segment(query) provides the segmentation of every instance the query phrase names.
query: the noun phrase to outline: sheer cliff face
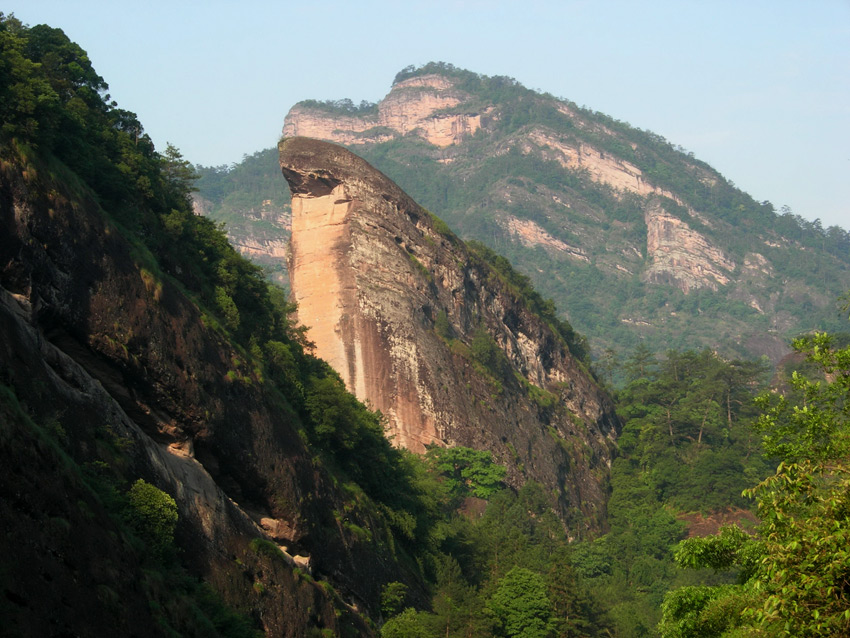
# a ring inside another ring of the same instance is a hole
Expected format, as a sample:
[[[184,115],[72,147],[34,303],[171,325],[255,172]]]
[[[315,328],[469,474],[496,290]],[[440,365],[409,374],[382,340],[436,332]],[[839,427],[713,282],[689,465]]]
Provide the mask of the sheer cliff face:
[[[704,236],[690,228],[686,222],[666,212],[658,201],[651,201],[646,207],[645,217],[647,228],[647,255],[650,263],[643,274],[644,279],[656,282],[667,282],[675,285],[686,293],[694,289],[703,288],[717,289],[730,283],[736,264],[724,255],[723,251],[709,242]]]
[[[457,444],[491,450],[500,462],[507,464],[514,485],[533,478],[556,494],[560,512],[577,530],[598,527],[604,512],[606,478],[616,423],[612,405],[548,326],[528,310],[491,269],[394,184],[360,158],[334,144],[293,137],[280,144],[281,167],[293,194],[290,275],[300,323],[309,327],[308,338],[316,344],[316,352],[338,371],[351,391],[387,416],[389,433],[398,444],[421,453],[427,444]],[[487,368],[474,351],[492,343],[510,364],[510,370]]]

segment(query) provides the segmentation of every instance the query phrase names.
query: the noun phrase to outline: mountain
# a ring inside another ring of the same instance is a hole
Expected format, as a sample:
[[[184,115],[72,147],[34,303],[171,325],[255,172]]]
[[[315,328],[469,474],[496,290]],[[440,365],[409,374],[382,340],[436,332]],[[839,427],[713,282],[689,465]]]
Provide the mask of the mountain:
[[[482,321],[469,348],[466,317],[434,322],[455,355],[468,361],[468,383],[499,398],[498,384],[526,410],[551,418],[550,427],[524,415],[516,423],[554,441],[562,433],[555,462],[563,492],[508,473],[486,450],[437,448],[422,458],[389,443],[382,418],[345,390],[342,377],[316,356],[282,291],[266,282],[262,270],[239,255],[214,221],[194,213],[190,198],[193,170],[174,147],[158,152],[133,113],[116,107],[83,49],[49,25],[28,26],[0,13],[0,69],[7,82],[0,83],[0,467],[0,617],[3,636],[127,635],[132,636],[370,636],[415,617],[431,634],[493,635],[514,610],[490,605],[528,581],[542,594],[533,600],[546,626],[601,634],[607,625],[571,568],[568,530],[551,505],[556,500],[570,506],[571,535],[602,526],[611,434],[593,428],[613,425],[610,403],[581,369],[582,342],[516,274],[482,248],[477,257],[386,179],[354,192],[404,206],[395,222],[416,214],[424,221],[405,238],[432,236],[434,253],[408,241],[424,258],[412,283],[427,281],[423,268],[464,273],[474,294],[499,301],[515,313],[515,327],[536,332],[552,361],[530,371],[543,386],[569,371],[574,388],[540,388],[503,367],[505,356],[485,330],[504,340],[508,332],[470,298]],[[573,415],[551,404],[555,390],[578,407]],[[533,475],[548,461],[518,449]],[[349,155],[351,172],[373,171]],[[470,261],[464,268],[442,263],[456,256]],[[486,407],[478,404],[469,413],[480,419]]]
[[[779,215],[769,202],[756,202],[708,165],[659,136],[550,95],[528,90],[510,78],[481,76],[440,62],[399,72],[388,95],[379,104],[305,101],[294,106],[285,119],[284,136],[305,135],[344,144],[384,173],[463,238],[477,240],[504,255],[589,339],[597,358],[609,348],[626,355],[641,342],[654,350],[709,347],[732,357],[767,355],[774,363],[788,352],[788,338],[815,329],[843,330],[836,299],[850,287],[850,234],[836,227],[825,229],[786,210]],[[239,217],[238,207],[221,205],[221,197],[212,206],[215,213]],[[213,178],[225,179],[202,171],[201,196]],[[246,218],[258,214],[258,203],[243,209]],[[229,197],[244,192],[231,181]],[[274,152],[262,152],[270,171]]]
[[[387,416],[389,436],[398,444],[421,454],[429,444],[461,446],[490,451],[508,470],[508,481],[518,489],[531,478],[555,496],[556,507],[573,532],[603,528],[608,473],[619,425],[610,400],[587,371],[585,345],[568,324],[561,322],[505,260],[483,247],[469,249],[440,222],[366,162],[340,146],[305,138],[285,138],[280,145],[280,164],[292,192],[292,232],[289,274],[298,319],[321,356],[341,375],[349,390]]]
[[[286,271],[286,253],[291,225],[290,194],[285,181],[281,179],[277,148],[246,155],[239,164],[207,168],[199,167],[201,192],[193,192],[193,204],[196,214],[207,216],[225,225],[230,242],[243,254],[265,269],[271,280],[284,287],[289,286]]]
[[[411,605],[427,602],[426,553],[417,548],[436,521],[415,487],[411,462],[384,438],[379,419],[347,393],[328,366],[306,352],[281,292],[267,284],[258,268],[240,257],[210,220],[193,215],[189,198],[191,169],[173,147],[159,154],[133,113],[114,107],[84,51],[59,30],[43,25],[30,28],[0,13],[0,66],[15,82],[2,82],[0,149],[0,507],[0,633],[5,636],[94,635],[161,636],[235,636],[374,635],[382,588],[389,582],[407,583]],[[349,417],[347,451],[363,461],[362,468],[317,439],[317,413],[344,404]]]

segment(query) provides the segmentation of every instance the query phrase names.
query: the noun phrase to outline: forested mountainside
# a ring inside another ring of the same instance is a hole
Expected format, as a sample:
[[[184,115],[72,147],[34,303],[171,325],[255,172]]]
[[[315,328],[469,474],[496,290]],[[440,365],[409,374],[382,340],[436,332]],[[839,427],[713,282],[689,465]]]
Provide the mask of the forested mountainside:
[[[510,78],[481,76],[439,62],[399,72],[389,94],[379,104],[305,101],[293,107],[286,118],[285,134],[310,136],[345,144],[395,181],[417,201],[442,219],[462,238],[478,240],[506,257],[589,338],[597,358],[610,347],[623,356],[643,342],[653,350],[709,347],[734,357],[767,355],[775,364],[788,350],[787,339],[813,329],[843,329],[836,300],[850,285],[850,238],[846,230],[808,222],[789,211],[777,212],[769,202],[756,202],[713,168],[658,136],[555,97],[528,90]],[[227,220],[233,241],[258,246],[268,241],[267,224],[286,225],[287,203],[273,179],[274,151],[260,152],[231,169],[203,169],[199,188],[215,219]],[[263,219],[256,231],[244,231],[251,218]]]

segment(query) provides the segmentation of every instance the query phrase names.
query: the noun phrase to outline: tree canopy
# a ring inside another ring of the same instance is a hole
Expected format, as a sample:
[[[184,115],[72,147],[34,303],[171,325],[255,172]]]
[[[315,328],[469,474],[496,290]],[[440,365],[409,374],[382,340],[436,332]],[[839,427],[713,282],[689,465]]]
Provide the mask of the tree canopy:
[[[763,411],[758,422],[766,453],[781,459],[774,473],[744,493],[756,500],[760,523],[753,537],[733,528],[713,537],[682,543],[676,555],[680,564],[691,567],[732,568],[740,569],[740,584],[723,588],[685,588],[669,593],[664,603],[661,633],[666,638],[705,636],[737,636],[750,631],[771,636],[846,636],[850,631],[850,464],[848,457],[850,438],[850,347],[836,348],[827,334],[817,334],[796,340],[793,346],[821,369],[821,378],[809,378],[795,372],[790,381],[802,398],[801,405],[794,405],[779,393],[767,393],[758,400]]]

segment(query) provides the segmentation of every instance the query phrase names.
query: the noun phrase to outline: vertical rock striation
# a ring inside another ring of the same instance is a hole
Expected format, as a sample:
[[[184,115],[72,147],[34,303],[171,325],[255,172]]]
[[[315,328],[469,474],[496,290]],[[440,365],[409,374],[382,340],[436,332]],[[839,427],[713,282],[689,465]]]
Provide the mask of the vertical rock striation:
[[[280,142],[280,165],[292,192],[291,284],[300,322],[307,327],[317,353],[337,370],[350,390],[386,415],[389,432],[399,445],[421,453],[428,444],[468,446],[488,450],[509,467],[509,480],[516,486],[531,478],[546,486],[563,518],[577,531],[599,528],[603,521],[608,465],[617,423],[611,403],[553,328],[530,309],[516,288],[392,182],[359,157],[334,144],[303,138],[288,138]]]

